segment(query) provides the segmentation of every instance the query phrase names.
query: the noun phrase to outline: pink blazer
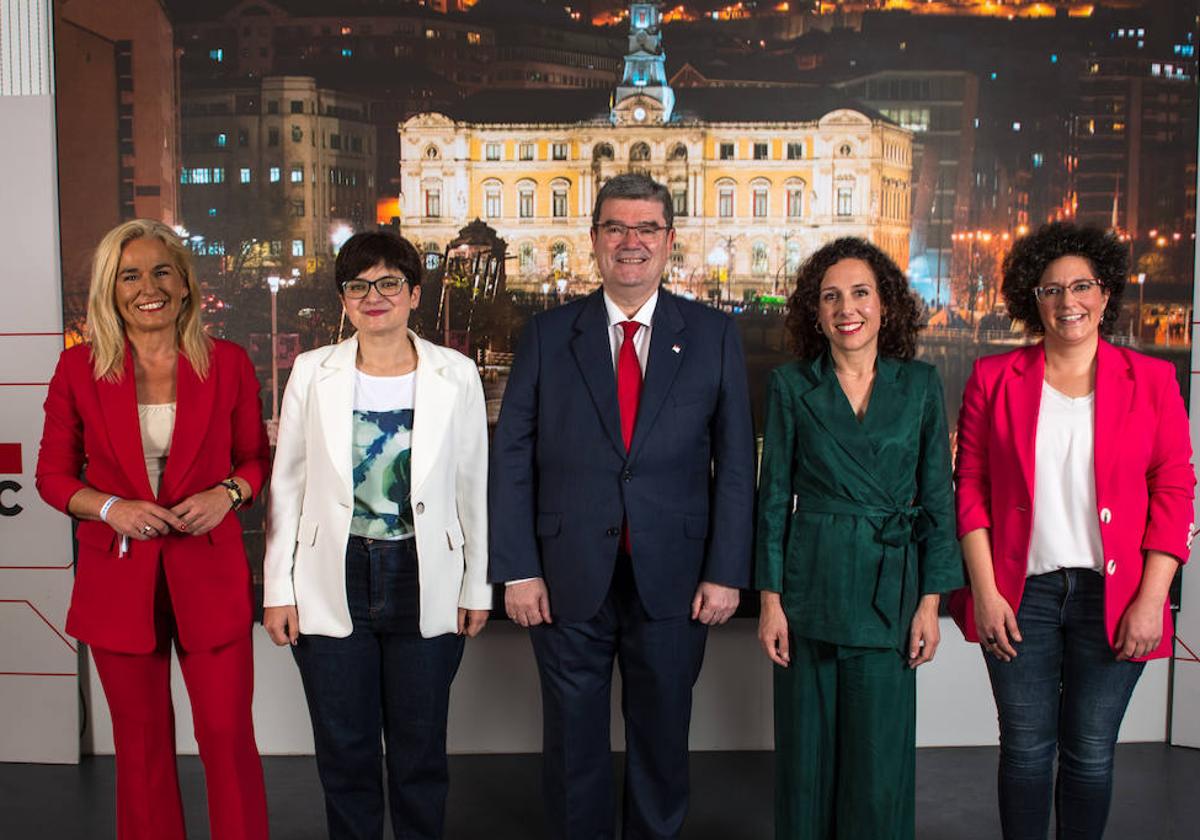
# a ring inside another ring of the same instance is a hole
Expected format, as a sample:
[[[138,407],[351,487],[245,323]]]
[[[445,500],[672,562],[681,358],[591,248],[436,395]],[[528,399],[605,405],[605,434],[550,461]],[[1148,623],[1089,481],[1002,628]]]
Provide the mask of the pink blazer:
[[[1146,550],[1162,551],[1186,563],[1192,540],[1194,476],[1189,424],[1172,365],[1100,340],[1098,349],[1094,411],[1094,467],[1105,579],[1105,626],[1111,646],[1121,617],[1139,589]],[[997,588],[1016,612],[1023,594],[1032,526],[1035,443],[1045,364],[1041,343],[977,360],[965,390],[959,418],[955,474],[958,537],[980,528],[989,529]],[[969,587],[951,594],[951,613],[969,641],[979,642]],[[1165,603],[1163,641],[1146,659],[1170,656],[1174,625]]]

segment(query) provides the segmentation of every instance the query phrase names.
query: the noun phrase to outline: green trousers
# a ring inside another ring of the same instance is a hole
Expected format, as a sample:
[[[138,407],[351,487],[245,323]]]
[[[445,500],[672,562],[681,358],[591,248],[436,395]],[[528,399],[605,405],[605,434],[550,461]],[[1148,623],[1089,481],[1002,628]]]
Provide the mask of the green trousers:
[[[849,648],[805,638],[792,638],[790,667],[774,669],[776,761],[776,840],[913,840],[915,827],[915,675],[898,651],[891,649]]]

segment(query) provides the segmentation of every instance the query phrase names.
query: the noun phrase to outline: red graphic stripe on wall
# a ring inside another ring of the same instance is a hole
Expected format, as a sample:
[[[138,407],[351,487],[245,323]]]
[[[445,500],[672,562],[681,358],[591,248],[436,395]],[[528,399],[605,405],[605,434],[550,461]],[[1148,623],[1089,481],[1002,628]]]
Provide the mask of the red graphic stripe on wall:
[[[0,474],[20,474],[23,472],[22,468],[21,443],[0,443]]]
[[[28,599],[0,599],[0,604],[23,604],[33,611],[63,642],[72,652],[77,652],[77,647],[44,616]]]

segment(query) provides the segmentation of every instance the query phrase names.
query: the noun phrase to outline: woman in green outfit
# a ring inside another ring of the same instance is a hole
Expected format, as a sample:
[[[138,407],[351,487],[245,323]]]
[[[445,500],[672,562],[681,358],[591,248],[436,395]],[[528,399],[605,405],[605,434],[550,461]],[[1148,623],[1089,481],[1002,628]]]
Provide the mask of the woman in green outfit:
[[[948,433],[940,382],[934,367],[914,360],[919,311],[902,272],[886,254],[865,241],[843,237],[819,249],[801,266],[786,321],[799,359],[772,371],[767,402],[759,490],[756,584],[761,591],[760,642],[775,667],[776,785],[776,837],[782,840],[905,840],[914,836],[915,668],[933,658],[939,641],[938,595],[963,585],[962,564],[956,540]]]

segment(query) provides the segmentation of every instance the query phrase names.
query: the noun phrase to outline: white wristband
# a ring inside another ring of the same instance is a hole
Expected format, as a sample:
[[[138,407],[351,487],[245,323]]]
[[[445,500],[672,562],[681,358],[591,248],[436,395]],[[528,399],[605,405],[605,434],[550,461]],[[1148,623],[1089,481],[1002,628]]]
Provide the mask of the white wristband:
[[[114,504],[123,499],[115,495],[110,495],[103,504],[99,512],[99,519],[104,522],[107,522],[107,515]]]

